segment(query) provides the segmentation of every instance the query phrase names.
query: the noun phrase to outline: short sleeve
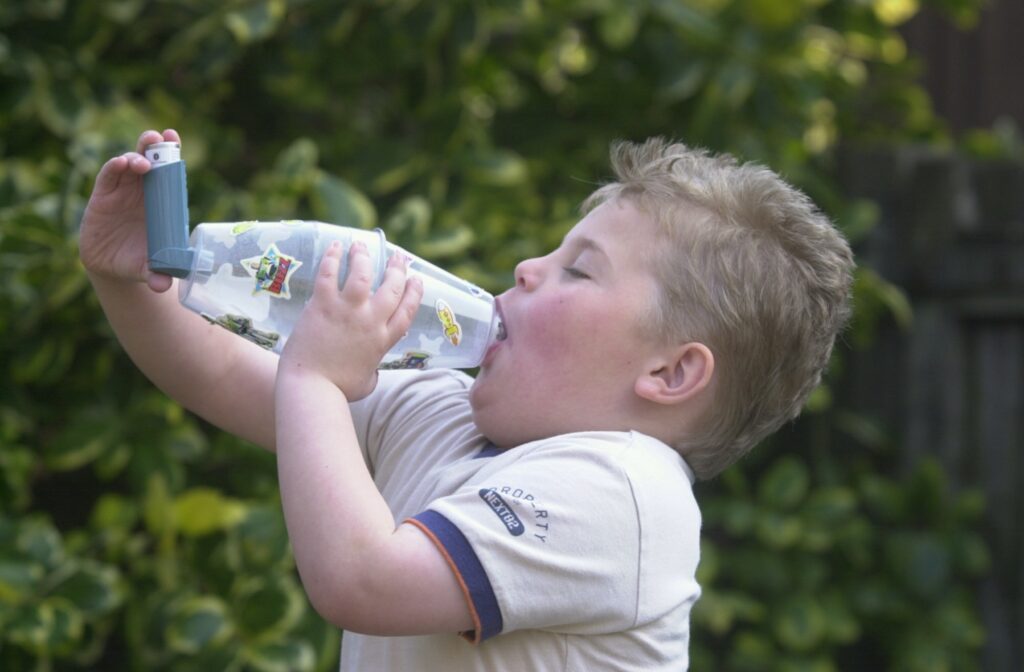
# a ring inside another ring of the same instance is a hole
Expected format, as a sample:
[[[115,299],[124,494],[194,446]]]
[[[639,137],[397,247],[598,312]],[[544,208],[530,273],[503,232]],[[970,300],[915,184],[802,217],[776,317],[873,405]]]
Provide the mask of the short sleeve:
[[[390,457],[387,451],[399,451],[415,442],[437,424],[436,417],[445,418],[449,427],[468,425],[464,418],[471,413],[465,396],[473,380],[461,372],[439,369],[426,371],[412,370],[383,370],[379,372],[377,385],[370,395],[349,405],[359,444],[368,467],[373,474]]]
[[[523,629],[546,629],[575,634],[597,634],[625,630],[635,625],[638,609],[640,526],[630,480],[616,458],[624,443],[572,434],[534,451],[524,447],[515,449],[529,452],[449,495],[433,501],[426,510],[407,521],[422,529],[442,551],[458,578],[475,617],[476,630],[465,635],[476,643],[498,634]]]

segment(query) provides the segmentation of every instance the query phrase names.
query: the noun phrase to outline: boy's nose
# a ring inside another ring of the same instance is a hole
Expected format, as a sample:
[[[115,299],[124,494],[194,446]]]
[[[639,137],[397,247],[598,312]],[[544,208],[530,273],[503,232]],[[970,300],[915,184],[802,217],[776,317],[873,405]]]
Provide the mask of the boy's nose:
[[[539,283],[539,259],[533,258],[524,260],[517,264],[514,270],[514,276],[517,288],[528,290],[532,289]]]

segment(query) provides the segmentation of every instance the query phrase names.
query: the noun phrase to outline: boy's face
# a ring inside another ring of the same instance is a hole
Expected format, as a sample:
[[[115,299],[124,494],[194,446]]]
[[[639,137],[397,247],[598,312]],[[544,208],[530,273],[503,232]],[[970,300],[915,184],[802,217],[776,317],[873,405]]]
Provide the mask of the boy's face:
[[[635,380],[646,372],[656,348],[644,323],[656,298],[657,285],[649,266],[656,239],[656,225],[626,200],[615,200],[600,205],[574,226],[558,249],[543,257],[522,261],[515,270],[516,285],[497,298],[508,336],[489,351],[470,393],[476,425],[497,446],[507,447],[568,432],[596,430],[629,430],[640,401],[633,392]]]

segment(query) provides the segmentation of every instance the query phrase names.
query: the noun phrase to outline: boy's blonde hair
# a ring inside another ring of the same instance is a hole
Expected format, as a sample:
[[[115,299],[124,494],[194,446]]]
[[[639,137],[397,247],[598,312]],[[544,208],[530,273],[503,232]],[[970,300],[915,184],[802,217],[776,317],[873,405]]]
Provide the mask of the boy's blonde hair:
[[[653,270],[661,288],[651,316],[652,335],[670,341],[698,341],[710,348],[715,358],[714,402],[696,430],[675,443],[699,479],[709,479],[736,461],[759,441],[798,414],[827,366],[836,336],[849,318],[853,257],[847,241],[805,195],[765,167],[738,163],[736,159],[656,138],[642,144],[614,143],[610,156],[617,181],[600,187],[583,203],[584,212],[612,199],[626,199],[656,222],[665,237],[654,246]]]

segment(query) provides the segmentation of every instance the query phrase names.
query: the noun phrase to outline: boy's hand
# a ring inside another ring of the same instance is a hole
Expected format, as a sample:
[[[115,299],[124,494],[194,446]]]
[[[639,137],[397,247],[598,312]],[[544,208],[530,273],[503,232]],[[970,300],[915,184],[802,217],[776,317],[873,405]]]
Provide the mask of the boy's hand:
[[[82,220],[80,239],[80,260],[90,273],[115,279],[147,283],[153,291],[164,292],[172,286],[171,276],[153,273],[149,271],[142,176],[151,169],[150,162],[141,154],[149,144],[165,141],[181,142],[178,133],[171,129],[161,133],[149,129],[140,136],[135,150],[108,160],[100,170]]]
[[[377,366],[389,349],[408,331],[419,305],[423,290],[420,278],[406,279],[407,260],[396,254],[389,259],[383,280],[375,293],[372,289],[373,265],[364,243],[354,243],[349,253],[349,273],[343,288],[338,291],[338,275],[342,251],[340,243],[335,242],[324,254],[319,267],[313,294],[282,353],[279,374],[318,375],[330,381],[341,390],[349,401],[355,401],[369,394],[375,386]]]

